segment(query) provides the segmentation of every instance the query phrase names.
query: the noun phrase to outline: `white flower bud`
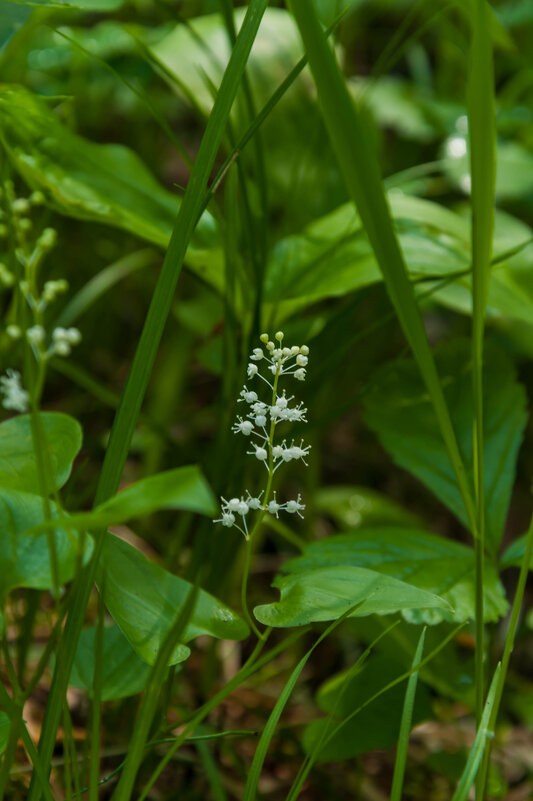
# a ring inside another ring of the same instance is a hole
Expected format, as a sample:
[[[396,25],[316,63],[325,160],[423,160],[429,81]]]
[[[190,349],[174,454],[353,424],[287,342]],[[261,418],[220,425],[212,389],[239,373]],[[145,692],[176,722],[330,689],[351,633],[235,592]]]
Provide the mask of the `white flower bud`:
[[[262,333],[259,338],[260,338],[260,341],[266,344],[268,342],[269,338],[268,334],[266,333]]]
[[[236,497],[229,499],[229,501],[225,502],[225,506],[227,510],[232,511],[237,511],[240,503],[240,499]]]
[[[284,333],[281,331],[277,331],[274,338],[280,342],[282,341],[284,337]]]
[[[266,461],[268,457],[268,456],[267,452],[265,448],[259,446],[255,446],[255,453],[253,454],[258,460],[262,461]]]
[[[70,355],[71,351],[71,347],[69,343],[64,340],[60,340],[55,343],[53,350],[56,355],[64,357]]]
[[[67,330],[62,327],[56,327],[52,332],[52,338],[54,342],[68,341],[68,337]]]
[[[302,355],[308,356],[309,354],[309,347],[305,345],[304,345],[300,347],[300,351]]]
[[[69,327],[66,332],[66,338],[70,345],[76,345],[80,343],[82,338],[81,332],[76,327]]]
[[[297,355],[300,351],[300,350],[299,346],[295,346],[297,345],[293,346],[292,345],[291,351],[292,355]]]
[[[281,505],[275,500],[273,500],[268,503],[267,508],[268,512],[273,515],[274,515],[278,518],[279,517],[278,513],[281,507]]]
[[[261,503],[260,498],[248,497],[247,502],[248,506],[250,510],[257,510],[261,508]]]
[[[267,420],[266,416],[262,414],[258,415],[256,415],[255,420],[255,424],[260,427],[262,427],[266,426]]]
[[[45,331],[43,327],[39,325],[35,325],[26,330],[26,337],[28,342],[32,345],[38,346],[38,345],[42,344],[45,338]]]
[[[235,515],[230,512],[224,512],[222,515],[222,519],[219,521],[214,521],[217,522],[221,522],[223,526],[227,527],[231,527],[234,525],[235,521]]]
[[[244,517],[248,512],[249,510],[249,505],[243,500],[241,500],[238,505],[237,509],[236,510],[238,514]]]
[[[17,325],[12,324],[7,326],[6,330],[6,334],[12,339],[17,340],[21,338],[22,332],[21,328]]]
[[[248,363],[247,374],[250,379],[258,373],[258,369],[256,365],[252,363]]]
[[[305,379],[306,372],[304,368],[299,368],[294,372],[294,376],[297,380],[304,381]]]
[[[296,359],[296,363],[301,367],[305,367],[307,365],[308,361],[308,357],[302,354],[298,355]]]

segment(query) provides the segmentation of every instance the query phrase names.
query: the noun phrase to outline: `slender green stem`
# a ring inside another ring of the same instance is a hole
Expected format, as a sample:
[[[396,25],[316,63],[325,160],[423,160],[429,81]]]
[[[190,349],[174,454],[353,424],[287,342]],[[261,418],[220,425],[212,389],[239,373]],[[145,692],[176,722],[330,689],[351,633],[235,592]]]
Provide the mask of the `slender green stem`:
[[[528,574],[531,568],[531,561],[533,554],[533,515],[532,517],[527,535],[525,551],[521,564],[519,576],[515,592],[501,663],[501,671],[498,678],[494,702],[490,717],[489,730],[494,732],[511,656],[514,648],[515,638],[519,620]],[[481,768],[478,788],[482,797],[485,792],[490,758],[490,746],[485,752]]]

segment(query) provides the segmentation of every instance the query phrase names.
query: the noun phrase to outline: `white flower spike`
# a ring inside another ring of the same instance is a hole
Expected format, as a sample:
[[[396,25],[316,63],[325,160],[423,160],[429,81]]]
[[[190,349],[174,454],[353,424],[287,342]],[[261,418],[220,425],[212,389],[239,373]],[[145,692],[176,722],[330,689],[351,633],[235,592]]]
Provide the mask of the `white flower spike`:
[[[258,393],[244,385],[237,401],[248,405],[248,412],[238,417],[230,430],[251,438],[256,437],[247,453],[264,464],[268,474],[266,489],[254,497],[246,490],[246,497],[235,497],[228,500],[221,498],[221,517],[214,521],[224,526],[238,528],[247,540],[252,537],[258,524],[259,517],[249,533],[247,518],[251,512],[266,512],[278,518],[281,511],[303,517],[302,513],[305,508],[300,496],[281,504],[277,499],[276,492],[269,498],[274,473],[284,463],[299,460],[305,464],[310,448],[301,441],[300,445],[294,445],[294,439],[289,447],[285,439],[276,441],[277,426],[281,424],[307,422],[307,409],[284,390],[279,391],[278,384],[289,376],[299,381],[305,381],[309,352],[309,347],[295,345],[288,347],[283,345],[284,333],[278,330],[271,341],[267,333],[260,334],[261,347],[253,348],[247,367],[247,375],[250,380],[256,376],[269,386],[272,395],[267,402],[260,400]],[[56,329],[53,336],[56,346],[63,342],[68,345],[77,344],[61,329]]]

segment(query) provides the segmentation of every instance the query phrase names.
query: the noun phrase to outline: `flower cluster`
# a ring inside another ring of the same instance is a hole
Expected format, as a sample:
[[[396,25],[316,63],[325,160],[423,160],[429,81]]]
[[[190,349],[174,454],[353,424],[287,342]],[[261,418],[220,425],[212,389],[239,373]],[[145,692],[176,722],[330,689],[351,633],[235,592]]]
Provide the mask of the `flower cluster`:
[[[4,397],[2,404],[4,408],[24,413],[28,410],[29,397],[28,393],[22,386],[20,373],[12,369],[8,369],[5,376],[0,376],[0,392]]]
[[[32,193],[29,198],[15,196],[13,182],[7,180],[0,190],[0,198],[3,202],[3,209],[0,209],[0,240],[7,237],[11,233],[11,240],[15,242],[14,257],[10,268],[4,263],[0,261],[0,289],[17,289],[30,310],[32,319],[30,325],[24,330],[15,322],[10,322],[4,331],[11,340],[26,339],[38,361],[44,361],[53,356],[69,356],[73,346],[81,342],[81,332],[76,328],[55,327],[48,336],[43,324],[44,312],[57,298],[68,290],[69,286],[65,279],[45,280],[42,290],[38,290],[38,273],[42,262],[57,243],[57,233],[54,228],[47,227],[38,235],[33,233],[33,224],[30,216],[33,207],[42,205],[45,201],[44,195],[38,191]],[[13,309],[20,308],[17,304],[13,304]]]
[[[306,465],[310,446],[305,446],[303,440],[297,445],[293,439],[289,445],[287,439],[276,440],[277,425],[287,422],[307,422],[307,410],[284,390],[279,392],[279,379],[291,376],[300,381],[305,381],[309,350],[307,346],[283,347],[284,333],[276,332],[274,343],[266,333],[259,337],[264,347],[254,348],[247,369],[248,380],[260,379],[270,388],[271,396],[269,402],[260,399],[258,392],[244,385],[237,402],[245,404],[245,410],[236,420],[231,431],[251,439],[251,449],[246,452],[264,464],[268,474],[267,488],[256,497],[251,496],[249,492],[239,498],[221,499],[221,517],[214,521],[226,527],[236,526],[248,540],[249,536],[247,516],[250,511],[263,511],[278,517],[280,511],[301,516],[305,506],[301,501],[301,496],[283,503],[278,502],[275,490],[270,499],[270,492],[273,476],[280,465],[295,460],[300,460]]]

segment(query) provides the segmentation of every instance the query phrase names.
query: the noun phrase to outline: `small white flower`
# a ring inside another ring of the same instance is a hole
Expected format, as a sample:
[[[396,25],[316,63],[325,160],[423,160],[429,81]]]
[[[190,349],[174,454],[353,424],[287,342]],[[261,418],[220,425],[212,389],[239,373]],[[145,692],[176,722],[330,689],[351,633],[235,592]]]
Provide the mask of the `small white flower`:
[[[299,368],[294,372],[294,376],[297,380],[304,381],[305,379],[306,372],[304,368]]]
[[[250,379],[258,373],[258,366],[252,363],[248,363],[247,374]]]
[[[293,459],[301,459],[307,467],[307,463],[305,461],[305,457],[307,456],[311,446],[306,446],[304,449],[300,446],[296,446],[292,445],[289,449],[291,455],[290,458]],[[303,445],[303,442],[300,444]]]
[[[260,427],[265,427],[267,422],[267,419],[265,415],[261,414],[260,415],[256,415],[255,420],[256,425]]]
[[[282,508],[281,505],[274,500],[273,500],[269,502],[267,506],[267,510],[270,514],[275,515],[278,519],[279,517],[278,511]]]
[[[29,396],[28,392],[22,386],[20,373],[12,369],[8,369],[5,376],[0,376],[0,393],[5,396],[2,402],[3,408],[10,409],[23,413],[28,411]]]
[[[242,499],[241,499],[236,510],[238,514],[244,517],[248,512],[249,510],[249,506],[247,502]]]
[[[39,325],[35,325],[26,330],[26,337],[28,342],[32,345],[38,346],[38,345],[42,344],[45,338],[45,331],[43,327]]]
[[[280,417],[282,410],[280,409],[276,406],[272,406],[271,408],[270,406],[270,415],[272,420],[276,420]]]
[[[64,341],[67,340],[67,330],[62,327],[56,327],[52,332],[52,338],[54,342]]]
[[[258,400],[258,396],[256,392],[252,391],[248,391],[247,387],[244,386],[240,394],[242,400],[250,404],[255,402]]]
[[[284,393],[282,396],[277,397],[275,405],[280,409],[285,409],[288,405],[288,401]]]
[[[221,518],[213,521],[214,523],[221,522],[223,526],[228,527],[232,527],[235,523],[235,517],[233,513],[229,512],[223,512]]]
[[[21,328],[18,325],[12,324],[7,326],[6,330],[6,334],[12,339],[16,340],[21,338],[22,334]]]
[[[268,454],[265,448],[255,445],[255,450],[247,453],[256,457],[260,461],[264,462],[268,459]]]
[[[250,510],[259,510],[261,507],[261,502],[260,497],[251,497],[248,492],[248,496],[246,500],[246,501]]]
[[[259,361],[263,359],[264,358],[264,354],[262,349],[260,348],[255,348],[250,358],[253,361]]]
[[[296,361],[297,365],[301,367],[305,367],[308,363],[308,357],[304,355],[301,354],[296,357]]]
[[[231,430],[236,433],[241,433],[246,436],[250,435],[254,427],[252,422],[249,420],[244,420],[240,417],[238,417],[238,421],[233,426]]]
[[[251,405],[251,410],[254,415],[261,414],[265,414],[267,407],[267,406],[264,402],[260,401],[257,401]]]
[[[296,500],[290,500],[285,503],[284,507],[287,512],[291,514],[297,513],[302,518],[301,510],[304,510],[306,508],[305,505],[300,503],[301,497],[299,493]]]
[[[71,347],[69,343],[65,340],[58,340],[54,345],[53,350],[53,354],[64,357],[69,356],[71,352]]]
[[[231,498],[229,501],[225,501],[222,497],[223,505],[228,511],[233,512],[238,510],[239,505],[241,501],[240,499],[235,497],[236,498]]]
[[[76,345],[80,343],[82,338],[81,332],[77,328],[73,327],[69,327],[66,332],[66,339],[68,343],[72,345]]]
[[[282,457],[284,450],[282,446],[278,445],[272,447],[272,453],[274,460],[279,460],[277,459],[283,458]]]

